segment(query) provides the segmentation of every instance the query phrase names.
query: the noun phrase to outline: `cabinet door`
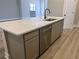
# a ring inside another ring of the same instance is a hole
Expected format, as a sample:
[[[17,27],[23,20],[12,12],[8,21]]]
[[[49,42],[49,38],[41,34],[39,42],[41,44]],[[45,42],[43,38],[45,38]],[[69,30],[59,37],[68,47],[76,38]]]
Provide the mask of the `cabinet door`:
[[[55,23],[55,39],[57,39],[60,35],[60,29],[61,25],[60,27],[60,21],[59,21]]]
[[[55,24],[52,24],[52,30],[51,39],[51,43],[53,43],[54,42],[56,38],[55,37],[56,35],[55,30],[56,32],[55,28]]]
[[[33,38],[27,41],[26,41],[25,45],[26,43],[26,58],[29,59],[36,59],[39,55],[39,37],[37,36]]]
[[[57,21],[54,25],[55,31],[55,41],[57,39],[58,33],[58,28]]]
[[[59,30],[56,32],[58,32],[57,37],[58,37],[62,34],[63,30],[63,20],[62,20],[57,23],[58,25],[57,29]]]
[[[61,23],[60,25],[61,21],[58,21],[57,24],[57,30],[58,34],[57,32],[57,39],[60,35],[61,27]]]
[[[60,23],[60,34],[62,34],[63,30],[64,21],[63,19]]]
[[[64,20],[60,20],[62,21],[59,21],[55,23],[52,24],[52,36],[51,43],[52,43],[62,34],[63,30],[63,26]]]

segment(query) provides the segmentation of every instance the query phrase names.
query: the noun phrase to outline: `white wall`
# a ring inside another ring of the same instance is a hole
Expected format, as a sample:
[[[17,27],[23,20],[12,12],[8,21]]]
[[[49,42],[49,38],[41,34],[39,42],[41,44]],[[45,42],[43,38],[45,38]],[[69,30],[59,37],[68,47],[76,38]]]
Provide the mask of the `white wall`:
[[[15,18],[19,18],[20,16],[20,12],[19,8],[20,4],[19,6],[19,0],[0,0],[0,20],[3,19]]]
[[[29,11],[29,0],[21,0],[21,10],[22,18],[25,18],[30,16]]]
[[[51,14],[49,15],[54,16],[63,16],[63,10],[64,4],[64,0],[48,0],[48,7],[51,11]]]
[[[44,5],[45,1],[45,0],[21,0],[21,9],[22,13],[21,11],[22,17],[23,18],[29,18],[30,16],[30,12],[29,8],[30,10],[29,6],[30,8],[29,4],[31,3],[35,3],[36,7],[36,17],[37,17],[44,14],[45,5],[44,7],[45,3]]]
[[[22,18],[29,18],[30,16],[30,8],[29,4],[31,3],[35,3],[37,1],[35,0],[21,0],[21,10]]]

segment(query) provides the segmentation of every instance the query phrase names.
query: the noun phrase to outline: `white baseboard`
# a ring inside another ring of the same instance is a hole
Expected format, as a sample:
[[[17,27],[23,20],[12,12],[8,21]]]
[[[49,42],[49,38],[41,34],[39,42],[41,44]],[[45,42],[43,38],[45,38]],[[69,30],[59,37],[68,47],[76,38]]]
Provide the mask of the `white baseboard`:
[[[79,23],[78,25],[74,25],[74,27],[79,27]]]
[[[79,27],[79,24],[75,25],[75,24],[72,26],[64,26],[64,29],[73,29],[75,27]]]
[[[65,29],[73,29],[75,27],[62,27]]]

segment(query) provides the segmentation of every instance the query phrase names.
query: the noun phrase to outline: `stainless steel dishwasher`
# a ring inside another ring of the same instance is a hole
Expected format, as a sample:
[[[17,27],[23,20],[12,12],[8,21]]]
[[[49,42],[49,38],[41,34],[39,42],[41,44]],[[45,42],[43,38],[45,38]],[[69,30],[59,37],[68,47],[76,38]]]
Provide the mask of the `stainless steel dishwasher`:
[[[50,46],[51,42],[51,32],[52,28],[50,24],[49,26],[44,27],[40,29],[40,55],[45,52],[48,47]]]

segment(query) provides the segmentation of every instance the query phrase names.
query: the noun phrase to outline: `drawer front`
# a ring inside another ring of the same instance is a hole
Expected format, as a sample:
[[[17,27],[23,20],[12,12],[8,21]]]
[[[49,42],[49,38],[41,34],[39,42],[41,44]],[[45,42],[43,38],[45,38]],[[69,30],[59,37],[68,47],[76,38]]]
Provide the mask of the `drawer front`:
[[[24,39],[27,40],[32,38],[38,35],[39,35],[39,31],[37,30],[32,32],[31,32],[24,35]]]

